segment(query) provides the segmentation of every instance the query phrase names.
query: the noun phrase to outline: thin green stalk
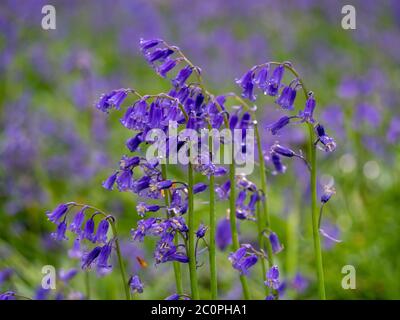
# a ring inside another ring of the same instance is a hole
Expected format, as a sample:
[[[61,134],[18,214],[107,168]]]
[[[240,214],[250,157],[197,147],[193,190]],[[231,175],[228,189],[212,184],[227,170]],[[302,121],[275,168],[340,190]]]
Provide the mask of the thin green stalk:
[[[209,196],[210,200],[209,221],[209,255],[210,275],[210,279],[211,299],[216,300],[218,295],[217,282],[217,274],[216,257],[215,236],[216,226],[215,203],[215,176],[211,174],[209,182]],[[209,134],[209,144],[211,161],[212,161],[213,149],[213,140],[211,134]],[[209,130],[211,130],[211,126],[209,124]]]
[[[176,291],[179,295],[183,294],[182,276],[180,263],[174,260],[173,265],[174,272],[176,287]],[[167,179],[168,174],[167,169],[167,165],[165,164],[161,164],[162,173],[163,179]],[[165,195],[165,203],[168,208],[170,205],[170,194],[169,190],[168,190]],[[177,247],[179,241],[177,233],[174,237],[174,243]]]
[[[115,223],[116,222],[111,220],[110,223],[115,241],[116,253],[117,253],[118,261],[120,269],[121,279],[122,280],[126,298],[126,300],[131,300],[129,285],[126,277],[124,264],[123,262],[118,236],[115,224]]]
[[[264,209],[263,215],[260,215],[259,225],[261,223],[261,231],[262,233],[264,228],[271,229],[270,222],[270,218],[268,209],[267,196],[267,185],[265,167],[265,162],[261,143],[261,139],[258,128],[258,123],[254,123],[254,129],[255,133],[259,159],[260,170],[261,188],[263,192],[264,197],[263,206],[263,211]],[[273,267],[273,256],[272,247],[270,241],[264,241],[267,253],[269,268]],[[266,277],[266,274],[263,275]]]
[[[191,161],[189,159],[188,170],[188,198],[189,202],[188,211],[189,243],[189,267],[191,290],[191,295],[193,300],[199,300],[199,293],[197,279],[197,267],[195,247],[196,238],[195,233],[196,232],[195,228],[194,205],[193,188],[194,182],[193,173],[193,169]]]
[[[312,224],[313,234],[314,248],[316,259],[316,263],[318,283],[318,287],[319,295],[322,300],[326,300],[323,265],[319,230],[318,223],[319,217],[319,213],[317,207],[317,190],[316,175],[317,171],[316,164],[316,147],[314,143],[315,134],[313,124],[307,123],[308,128],[309,132],[309,161],[311,165],[310,183],[311,193]],[[291,65],[287,64],[283,64],[285,68],[294,74],[300,83],[306,100],[308,99],[308,91],[304,83],[299,74]],[[281,63],[275,62],[270,63],[278,65]]]
[[[230,191],[230,223],[232,238],[233,249],[236,253],[240,246],[239,240],[236,223],[236,195],[235,185],[236,187],[235,178],[235,174],[234,151],[234,147],[232,142],[230,173],[230,182],[231,186]],[[250,300],[250,294],[246,276],[240,274],[240,280],[242,285],[244,300]]]
[[[257,221],[258,219],[259,223],[257,223],[258,231],[258,237],[259,247],[262,248],[264,247],[264,241],[263,230],[261,222],[261,206],[259,200],[257,203],[257,208],[256,212],[257,216]],[[266,281],[266,268],[265,259],[261,259],[261,267],[264,281],[265,279]],[[266,286],[264,286],[265,294],[268,295],[269,293],[269,288]]]
[[[311,198],[312,220],[314,247],[316,259],[316,263],[318,283],[318,288],[320,299],[325,300],[326,298],[324,279],[324,275],[323,266],[321,246],[320,239],[319,226],[318,228],[319,213],[317,207],[317,195],[316,172],[316,147],[314,143],[314,129],[312,124],[308,124],[309,132],[309,143],[310,153],[311,173],[310,178]]]

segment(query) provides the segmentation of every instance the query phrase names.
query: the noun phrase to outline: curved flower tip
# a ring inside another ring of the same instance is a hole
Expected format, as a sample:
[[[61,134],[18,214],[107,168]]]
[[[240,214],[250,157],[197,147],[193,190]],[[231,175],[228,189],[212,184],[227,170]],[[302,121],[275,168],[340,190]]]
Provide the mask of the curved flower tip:
[[[66,214],[69,208],[70,207],[66,204],[60,204],[55,210],[51,212],[47,212],[46,214],[48,217],[49,221],[53,222],[53,223],[57,224],[62,217]]]
[[[127,96],[129,91],[131,91],[131,89],[118,89],[116,90],[112,90],[111,92],[102,95],[96,105],[96,108],[106,113],[108,113],[110,109],[114,108],[118,110],[119,110],[121,105]]]
[[[276,254],[282,251],[284,248],[281,244],[278,237],[276,233],[272,232],[271,232],[269,236],[269,241],[270,241],[273,253]]]

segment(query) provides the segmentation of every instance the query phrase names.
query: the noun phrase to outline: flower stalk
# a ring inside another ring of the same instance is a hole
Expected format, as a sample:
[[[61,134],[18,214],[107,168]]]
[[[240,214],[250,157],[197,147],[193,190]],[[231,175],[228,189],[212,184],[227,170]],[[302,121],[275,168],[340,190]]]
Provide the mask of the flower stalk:
[[[217,274],[216,257],[216,251],[215,238],[216,226],[215,203],[215,177],[211,173],[209,181],[209,198],[210,203],[209,212],[209,255],[210,275],[210,279],[211,299],[216,301],[218,294]],[[213,154],[213,139],[210,133],[209,137],[210,161],[212,162]],[[211,133],[211,126],[209,123],[209,129]]]
[[[190,276],[191,294],[193,300],[199,300],[199,293],[197,279],[197,265],[195,248],[196,238],[195,230],[194,203],[193,188],[194,184],[193,169],[193,165],[189,159],[188,170],[188,224],[189,230],[188,232],[189,236],[188,243],[189,251],[189,270]]]
[[[181,271],[180,263],[174,260],[173,265],[176,288],[176,293],[180,295],[183,294],[182,276]],[[166,180],[168,176],[167,165],[165,164],[161,164],[162,174],[164,180]],[[170,191],[168,190],[165,194],[165,203],[167,207],[168,209],[170,205]],[[174,245],[178,245],[179,238],[178,240],[178,234],[176,234],[174,238]]]

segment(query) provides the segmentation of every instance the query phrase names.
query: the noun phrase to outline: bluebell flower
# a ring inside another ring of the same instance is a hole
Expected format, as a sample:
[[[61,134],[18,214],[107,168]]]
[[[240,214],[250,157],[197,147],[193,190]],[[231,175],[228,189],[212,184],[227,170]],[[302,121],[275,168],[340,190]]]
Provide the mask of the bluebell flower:
[[[141,38],[139,43],[141,51],[147,51],[147,50],[152,48],[156,46],[163,41],[159,39],[154,39],[146,40],[142,38]]]
[[[141,160],[139,156],[135,156],[131,157],[123,156],[120,161],[120,169],[123,170],[133,169],[139,165]]]
[[[90,269],[95,262],[96,262],[99,255],[102,249],[100,246],[97,246],[89,252],[84,254],[82,257],[81,266],[82,269]]]
[[[241,275],[248,275],[249,271],[249,270],[258,260],[258,259],[257,255],[251,252],[252,247],[248,244],[244,245],[235,252],[231,253],[230,254],[228,258],[230,262],[231,262],[234,269],[239,270]]]
[[[284,70],[284,65],[278,65],[274,70],[271,77],[269,78],[265,93],[271,96],[276,96],[279,90],[282,78],[283,78]]]
[[[257,190],[257,186],[251,181],[246,178],[246,176],[242,175],[238,175],[236,178],[236,186],[251,192],[256,192]]]
[[[134,193],[138,194],[143,190],[149,187],[151,180],[152,179],[148,176],[146,175],[136,180],[132,181],[131,188],[131,189]]]
[[[297,272],[292,280],[291,284],[294,289],[299,293],[303,293],[308,287],[309,286],[309,282],[307,278],[304,277],[301,273]]]
[[[65,283],[69,282],[71,279],[75,277],[78,272],[79,271],[75,268],[71,268],[73,269],[66,270],[62,269],[60,270],[58,275],[60,280]]]
[[[168,72],[172,70],[176,65],[177,64],[177,60],[173,59],[167,59],[165,62],[160,65],[157,69],[158,74],[161,76],[165,78]]]
[[[96,234],[94,238],[94,241],[100,243],[106,243],[107,241],[107,234],[109,227],[109,223],[107,219],[104,219],[100,221],[98,225]]]
[[[47,300],[49,295],[51,291],[51,289],[46,289],[41,286],[35,290],[35,293],[33,297],[33,300]]]
[[[147,111],[147,103],[145,99],[135,101],[135,104],[127,109],[124,115],[120,120],[124,127],[131,130],[137,130],[142,131],[146,129],[147,125],[148,112]]]
[[[16,300],[15,293],[16,292],[11,291],[7,291],[5,292],[0,294],[0,300]]]
[[[171,227],[175,230],[177,230],[181,232],[186,232],[189,230],[183,217],[181,216],[174,216],[167,220],[171,223]]]
[[[296,89],[295,89],[290,86],[286,86],[282,91],[279,97],[274,101],[284,109],[289,110],[293,110],[294,106],[294,104],[293,106],[296,96]]]
[[[229,219],[225,218],[223,218],[218,222],[216,230],[216,243],[219,249],[223,251],[230,245],[232,244],[232,236]]]
[[[170,261],[175,261],[183,263],[188,263],[189,259],[184,253],[180,252],[177,251],[177,247],[172,243],[172,240],[168,241],[162,241],[162,240],[157,243],[156,249],[154,253],[154,257],[156,262],[156,264],[163,263]]]
[[[83,253],[81,249],[81,241],[79,237],[78,237],[74,240],[72,248],[71,247],[68,251],[68,256],[71,258],[76,259],[80,259],[83,255]]]
[[[250,197],[249,201],[247,205],[244,202],[247,196],[245,190],[241,190],[238,195],[236,205],[236,217],[241,220],[245,219],[250,220],[255,220],[254,216],[255,216],[256,203],[260,200],[260,198],[256,192],[253,192]]]
[[[152,226],[156,221],[156,219],[154,218],[149,218],[147,219],[143,219],[139,221],[138,222],[137,227],[136,229],[132,229],[131,233],[134,241],[143,241],[145,236]]]
[[[277,266],[275,265],[268,270],[266,276],[266,281],[263,283],[267,286],[272,289],[276,290],[278,289],[280,285],[279,274],[279,270]]]
[[[286,157],[292,157],[296,155],[296,153],[292,150],[277,143],[275,143],[271,148],[271,150],[279,155]]]
[[[94,234],[95,224],[92,216],[90,219],[88,219],[86,223],[82,234],[82,238],[86,239],[90,241],[94,242]]]
[[[145,59],[151,64],[153,64],[158,61],[162,62],[175,52],[174,51],[168,48],[156,48],[155,50],[146,52],[145,55]]]
[[[242,77],[242,78],[236,80],[236,83],[243,89],[242,96],[243,97],[248,99],[252,101],[256,101],[256,97],[254,94],[254,82],[253,84],[254,76],[254,68],[252,68],[252,69],[246,72]]]
[[[273,164],[275,169],[273,172],[273,174],[278,174],[278,173],[282,174],[286,172],[287,167],[282,163],[280,158],[278,154],[274,152],[271,153],[271,158],[272,164]]]
[[[161,206],[152,204],[147,204],[144,202],[139,202],[136,207],[137,212],[139,216],[144,217],[147,212],[155,212],[159,210]]]
[[[333,195],[337,192],[336,191],[333,187],[329,186],[325,186],[324,189],[323,193],[320,199],[321,203],[323,203],[323,204],[328,202],[332,196]]]
[[[133,181],[132,182],[133,174],[132,170],[128,169],[129,170],[122,170],[119,174],[116,180],[118,189],[120,191],[125,191],[131,188]]]
[[[67,225],[65,221],[62,221],[62,222],[58,224],[56,232],[52,233],[51,235],[53,238],[54,239],[58,241],[67,240],[69,240],[68,239],[65,234],[65,233],[67,229]]]
[[[199,238],[199,239],[204,237],[206,233],[207,229],[207,227],[203,224],[201,224],[196,232],[196,237]]]
[[[148,189],[146,190],[146,194],[141,193],[143,194],[140,195],[145,195],[150,198],[154,199],[158,199],[162,195],[162,191],[171,187],[172,185],[172,181],[170,180],[162,180],[160,181],[156,179],[151,179],[149,182]]]
[[[290,120],[294,117],[283,116],[275,122],[267,126],[267,129],[270,130],[270,131],[272,135],[276,135],[279,131],[290,123]]]
[[[131,291],[133,292],[131,293],[143,293],[143,284],[140,279],[138,275],[135,275],[130,278],[128,283]]]
[[[108,190],[112,190],[118,175],[118,171],[115,172],[105,180],[102,184],[103,187]]]
[[[282,246],[276,233],[272,232],[269,235],[269,241],[270,241],[273,253],[276,254],[282,251],[283,250],[283,246]]]
[[[319,148],[327,152],[331,152],[335,151],[336,147],[336,143],[335,140],[327,135],[326,135],[324,127],[320,124],[317,124],[316,128],[315,129],[319,138],[318,141],[319,143],[320,141],[323,146],[323,148]]]
[[[70,224],[68,229],[72,232],[78,235],[80,235],[83,221],[84,221],[85,217],[85,211],[87,208],[86,206],[84,207],[76,213],[71,223]]]
[[[46,214],[49,220],[54,223],[57,224],[62,217],[66,214],[69,208],[70,207],[66,204],[60,204],[55,210],[51,212],[47,212]]]
[[[98,256],[97,261],[97,266],[96,264],[97,270],[97,274],[100,276],[106,275],[112,271],[112,265],[110,265],[108,261],[112,251],[112,242],[110,241],[104,245],[101,249]]]
[[[314,110],[316,105],[316,102],[314,97],[312,93],[310,93],[308,98],[306,102],[304,110],[299,112],[299,117],[302,118],[302,122],[305,122],[314,123],[315,121],[313,117]]]
[[[164,300],[178,300],[180,299],[180,295],[175,293],[176,294],[173,294],[165,298]]]
[[[188,208],[188,201],[187,199],[182,197],[182,192],[179,190],[176,190],[176,189],[172,191],[170,208],[169,206],[168,211],[171,211],[174,215],[186,213]]]
[[[172,81],[173,85],[176,87],[181,87],[186,81],[190,76],[192,73],[193,69],[191,66],[187,65],[178,72],[176,76]]]
[[[230,189],[230,184],[231,186],[230,180],[228,180],[221,185],[217,186],[215,190],[217,194],[219,199],[221,200],[225,200],[229,199]]]
[[[262,67],[258,73],[254,80],[254,83],[258,85],[259,88],[263,91],[265,91],[267,87],[268,81],[268,77],[270,66],[271,65],[267,65],[263,67]]]
[[[0,286],[5,282],[9,280],[14,273],[14,270],[10,268],[5,268],[1,270],[0,271]]]
[[[132,152],[135,152],[139,146],[143,141],[143,134],[144,133],[140,132],[133,137],[127,140],[126,143],[127,148]]]
[[[102,111],[108,113],[111,108],[115,107],[116,110],[120,109],[120,106],[124,100],[127,96],[127,95],[130,90],[128,89],[118,89],[116,90],[112,90],[110,93],[104,94],[101,96],[99,101],[96,105],[96,109],[97,108]]]
[[[193,194],[201,193],[202,192],[206,190],[208,186],[204,183],[200,183],[202,182],[195,184],[193,187]]]

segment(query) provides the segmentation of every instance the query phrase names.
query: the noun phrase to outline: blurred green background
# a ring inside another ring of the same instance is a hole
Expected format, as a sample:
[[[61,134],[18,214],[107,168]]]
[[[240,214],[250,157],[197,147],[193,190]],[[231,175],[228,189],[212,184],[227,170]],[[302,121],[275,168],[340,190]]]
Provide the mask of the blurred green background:
[[[78,261],[70,259],[67,252],[72,243],[57,243],[49,237],[54,228],[44,214],[60,203],[71,201],[92,204],[114,214],[117,218],[129,274],[139,273],[146,286],[140,299],[162,299],[175,292],[171,264],[155,266],[152,256],[153,241],[147,239],[143,245],[131,242],[129,232],[137,224],[136,199],[132,194],[104,190],[101,184],[117,165],[121,156],[127,153],[124,142],[132,135],[119,124],[120,112],[114,112],[107,116],[94,108],[94,103],[102,93],[121,87],[132,87],[143,93],[167,92],[170,87],[168,80],[159,78],[140,56],[139,38],[161,38],[180,47],[195,64],[201,67],[208,87],[216,94],[239,90],[234,81],[253,65],[269,61],[291,61],[317,98],[317,114],[339,145],[335,153],[319,155],[319,185],[334,184],[337,193],[324,209],[324,222],[342,241],[339,245],[325,241],[323,254],[328,299],[400,299],[400,217],[398,212],[400,191],[399,153],[400,121],[398,85],[400,81],[400,3],[396,1],[242,1],[159,1],[153,0],[53,1],[56,11],[56,30],[43,30],[41,9],[48,1],[25,1],[2,1],[0,5],[0,261],[0,271],[12,267],[13,275],[0,280],[0,291],[13,290],[27,297],[40,297],[41,269],[43,265],[54,265],[58,270],[80,266]],[[285,175],[269,176],[272,225],[286,248],[276,257],[286,284],[283,299],[317,299],[306,173],[304,168],[292,161],[285,161],[289,169]],[[220,298],[240,298],[240,283],[227,258],[230,249],[218,253]],[[100,278],[90,272],[91,297],[95,299],[115,299],[123,297],[118,272]],[[280,114],[270,97],[261,97],[257,100],[259,120],[264,127],[278,118]],[[343,4],[352,4],[356,9],[356,30],[344,30],[341,26]],[[356,268],[357,286],[355,290],[342,290],[342,268],[347,264]],[[82,271],[63,291],[68,298],[80,297],[79,292],[85,293]],[[202,298],[208,298],[209,277],[206,253],[199,258],[205,264],[199,269]],[[255,266],[250,281],[253,298],[264,299],[259,267]],[[295,149],[305,149],[304,133],[292,129],[283,139]],[[207,224],[207,195],[196,198],[196,215]],[[242,238],[253,242],[254,227],[252,222],[241,222]],[[308,281],[305,290],[296,290],[290,281],[298,271]],[[227,203],[218,203],[218,217],[225,217]],[[144,257],[150,266],[144,269],[137,263],[136,256]],[[264,130],[265,144],[272,144],[274,138]],[[51,299],[57,294],[52,292],[45,297]],[[183,176],[177,167],[174,175]],[[188,277],[185,273],[185,284],[188,289]]]

